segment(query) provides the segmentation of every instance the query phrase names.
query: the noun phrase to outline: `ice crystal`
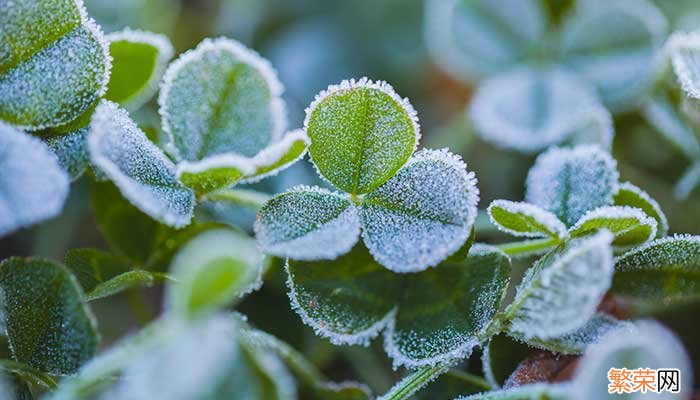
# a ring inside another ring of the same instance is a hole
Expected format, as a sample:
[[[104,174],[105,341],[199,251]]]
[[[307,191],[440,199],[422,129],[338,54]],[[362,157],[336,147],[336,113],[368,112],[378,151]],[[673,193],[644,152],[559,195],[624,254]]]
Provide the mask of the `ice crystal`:
[[[676,32],[670,36],[667,42],[665,50],[670,58],[674,71],[683,90],[692,98],[700,98],[700,30],[688,33],[682,32]]]
[[[615,237],[613,241],[613,245],[624,245],[641,244],[650,240],[656,236],[657,226],[656,220],[650,217],[638,208],[626,206],[604,206],[587,212],[569,229],[572,236],[580,236],[601,229],[606,229],[613,233]]]
[[[640,209],[648,215],[656,220],[657,224],[657,236],[662,237],[666,236],[669,228],[667,219],[658,202],[647,193],[638,187],[628,182],[624,182],[619,184],[617,193],[613,196],[616,205],[635,207]]]
[[[81,176],[87,167],[89,160],[89,156],[87,147],[86,138],[88,132],[88,128],[82,128],[65,135],[51,138],[47,140],[47,144],[56,156],[61,166],[69,175],[71,180],[75,180]]]
[[[566,226],[552,213],[532,204],[521,202],[514,202],[506,200],[495,200],[488,206],[488,213],[492,223],[500,230],[515,236],[532,237],[547,237],[564,238],[568,237],[568,232]]]
[[[655,270],[667,267],[676,266],[683,264],[694,267],[700,265],[700,236],[684,235],[676,235],[668,237],[657,239],[628,252],[623,255],[616,258],[616,269],[620,271],[649,270]]]

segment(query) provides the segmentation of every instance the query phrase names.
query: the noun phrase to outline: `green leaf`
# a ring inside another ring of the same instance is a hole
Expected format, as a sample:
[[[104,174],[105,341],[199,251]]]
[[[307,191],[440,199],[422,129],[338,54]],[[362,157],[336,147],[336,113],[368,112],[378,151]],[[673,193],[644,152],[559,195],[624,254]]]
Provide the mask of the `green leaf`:
[[[88,128],[82,128],[61,136],[49,138],[46,142],[49,147],[56,156],[60,165],[68,174],[73,182],[77,180],[85,171],[88,165],[89,157],[86,140]]]
[[[597,1],[577,2],[577,7],[564,22],[561,40],[561,50],[565,63],[578,72],[596,86],[606,106],[614,111],[628,110],[633,107],[649,88],[654,56],[665,38],[667,26],[665,17],[652,2],[644,0],[630,0],[622,2]]]
[[[493,386],[497,388],[502,386],[516,369],[520,363],[532,353],[533,349],[522,343],[514,340],[505,334],[499,334],[494,336],[483,346],[481,360],[485,378]]]
[[[314,101],[307,110],[304,125],[311,142],[309,149],[310,156],[321,175],[341,190],[355,195],[371,192],[392,177],[407,161],[417,146],[420,135],[416,112],[407,99],[400,98],[389,84],[383,81],[373,82],[365,78],[358,80],[343,81],[338,85],[332,85],[317,95]]]
[[[214,229],[203,232],[186,243],[179,251],[173,260],[170,269],[174,282],[167,285],[167,308],[176,315],[189,316],[209,313],[229,304],[234,300],[260,287],[264,258],[253,239],[231,229]]]
[[[687,95],[693,98],[700,98],[700,31],[696,31],[688,33],[679,31],[672,34],[668,39],[665,50],[670,58],[675,73],[682,88]]]
[[[639,245],[651,240],[656,236],[657,228],[657,224],[656,220],[648,216],[641,209],[625,206],[605,206],[589,211],[578,220],[575,225],[570,228],[570,235],[573,237],[580,237],[602,229],[608,230],[615,235],[612,244],[618,246],[624,246]]]
[[[44,1],[4,1],[0,6],[0,91],[0,119],[26,129],[33,130],[64,125],[76,119],[91,107],[105,92],[110,70],[110,58],[105,39],[99,27],[87,17],[82,1],[68,0],[48,0]]]
[[[23,363],[9,360],[0,359],[0,370],[10,372],[16,376],[20,377],[22,381],[44,388],[44,389],[55,390],[57,385],[56,381],[48,374],[31,367]]]
[[[0,238],[20,228],[30,226],[42,221],[56,216],[61,212],[69,190],[69,179],[48,147],[39,139],[24,133],[0,121],[0,170],[4,171],[0,175]]]
[[[564,239],[568,237],[568,232],[566,226],[553,214],[534,205],[523,202],[514,202],[506,200],[495,200],[488,206],[488,212],[491,222],[500,230],[515,236],[528,237],[549,237],[559,239]]]
[[[479,78],[505,70],[524,60],[539,43],[547,29],[547,20],[546,11],[541,3],[535,0],[511,1],[504,3],[496,3],[486,0],[431,0],[426,3],[425,31],[428,48],[437,62],[454,76],[466,82],[471,83]]]
[[[595,146],[582,145],[572,148],[551,148],[540,155],[528,173],[525,200],[555,214],[562,221],[568,226],[572,226],[588,211],[604,206],[612,204],[613,196],[617,188],[619,175],[615,161],[610,154]]]
[[[360,224],[356,206],[348,199],[342,195],[320,188],[300,186],[275,196],[260,210],[254,226],[258,242],[263,250],[268,254],[302,260],[333,259],[339,255],[347,253],[358,241],[360,230]]]
[[[505,311],[505,318],[510,321],[509,331],[526,338],[538,337],[542,339],[555,338],[572,332],[584,326],[595,313],[602,297],[610,286],[613,273],[613,260],[611,244],[613,237],[608,231],[601,231],[593,235],[578,239],[569,240],[539,259],[525,274],[513,301]]]
[[[21,258],[13,257],[0,262],[0,289],[2,289],[6,334],[9,340],[13,356],[18,361],[43,371],[56,374],[71,374],[94,355],[98,340],[98,335],[95,320],[90,310],[84,302],[82,290],[73,276],[64,266],[48,260],[37,258]]]
[[[223,154],[208,157],[201,161],[182,161],[177,164],[176,177],[185,185],[199,195],[203,195],[214,191],[233,186],[245,177],[255,173],[255,167],[251,164],[251,159],[232,154]]]
[[[245,176],[244,183],[253,183],[261,180],[267,177],[276,175],[283,170],[287,168],[303,157],[307,152],[310,141],[304,130],[298,129],[288,133],[279,141],[270,145],[255,156],[249,161],[253,164],[255,171]]]
[[[112,57],[112,70],[105,98],[119,104],[129,110],[135,110],[147,102],[155,94],[168,62],[172,58],[174,51],[170,42],[165,35],[144,31],[133,31],[128,28],[122,31],[111,33],[106,37],[109,42],[109,50]]]
[[[120,108],[114,103],[104,100],[97,108],[93,116],[88,139],[88,146],[92,162],[113,181],[128,200],[143,212],[167,225],[177,228],[190,224],[195,201],[193,192],[182,185],[175,176],[175,167],[160,149],[153,144],[128,116],[127,112]]]
[[[633,250],[617,258],[615,264],[616,271],[613,280],[611,292],[636,308],[638,312],[662,310],[668,307],[696,302],[700,301],[700,237],[687,235],[678,235],[655,240],[646,245]]]
[[[652,218],[657,221],[657,237],[663,237],[667,235],[668,231],[668,221],[659,204],[651,196],[641,189],[634,185],[628,182],[624,182],[619,185],[617,191],[614,195],[614,201],[615,205],[639,208]]]
[[[377,261],[394,272],[417,272],[438,264],[460,249],[470,235],[476,217],[479,194],[474,173],[468,172],[462,158],[444,150],[422,150],[414,155],[402,169],[386,183],[364,197],[360,206],[360,217],[363,229],[362,236],[367,247]]]
[[[396,364],[411,367],[447,362],[467,356],[480,341],[502,301],[509,277],[509,259],[501,252],[488,246],[478,245],[473,247],[468,258],[460,263],[449,262],[417,274],[395,274],[388,271],[371,258],[367,250],[360,244],[349,253],[333,261],[321,261],[307,262],[288,260],[290,295],[293,306],[306,324],[335,344],[368,344],[370,340],[385,328],[385,348]]]
[[[144,287],[151,287],[157,283],[165,280],[168,276],[143,270],[131,270],[116,276],[105,282],[98,285],[92,290],[86,294],[86,300],[91,301],[111,296],[131,288]]]
[[[281,96],[283,88],[269,62],[241,44],[231,39],[220,38],[214,40],[206,39],[193,50],[186,52],[170,65],[165,75],[158,101],[164,130],[168,134],[175,149],[178,160],[199,161],[215,155],[232,154],[251,158],[281,136],[286,124]]]
[[[566,384],[535,383],[527,385],[495,391],[487,392],[459,398],[455,400],[527,400],[531,399],[544,400],[566,400],[570,399],[571,388]]]

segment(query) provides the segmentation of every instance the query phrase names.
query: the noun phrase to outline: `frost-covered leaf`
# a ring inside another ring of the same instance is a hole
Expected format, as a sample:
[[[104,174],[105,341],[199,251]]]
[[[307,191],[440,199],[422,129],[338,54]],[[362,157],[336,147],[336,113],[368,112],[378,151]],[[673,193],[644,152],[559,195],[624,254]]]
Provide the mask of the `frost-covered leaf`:
[[[501,251],[493,247],[482,245],[474,245],[466,260],[460,263],[445,263],[417,274],[404,275],[401,287],[401,295],[397,300],[398,310],[385,335],[385,348],[395,364],[411,367],[437,364],[457,359],[468,358],[472,351],[483,339],[483,335],[498,310],[505,295],[510,275],[510,259]]]
[[[110,70],[110,58],[106,41],[99,27],[88,18],[81,0],[27,0],[23,1],[3,1],[0,5],[0,74],[0,118],[14,125],[33,130],[64,125],[77,118],[91,107],[105,92]]]
[[[566,63],[597,87],[605,104],[614,111],[628,109],[634,106],[649,87],[655,51],[660,47],[665,37],[667,26],[665,17],[652,2],[645,0],[629,0],[618,2],[603,0],[578,1],[576,11],[570,14],[564,23],[561,41],[561,51]]]
[[[527,67],[522,67],[493,77],[480,84],[471,102],[468,113],[478,133],[486,140],[502,148],[534,153],[552,145],[559,144],[570,138],[574,142],[583,143],[589,141],[609,148],[613,135],[612,124],[608,115],[586,83],[573,74],[563,69],[554,67],[546,69]]]
[[[615,160],[609,154],[598,147],[582,145],[572,148],[551,148],[539,156],[527,175],[525,200],[553,213],[568,226],[573,226],[587,211],[613,203],[613,195],[617,190],[619,176]]]
[[[537,337],[526,338],[514,332],[509,333],[515,338],[531,346],[559,354],[583,354],[589,346],[595,344],[605,335],[613,329],[617,329],[629,323],[625,321],[619,321],[605,314],[599,313],[594,316],[582,327],[570,333],[561,336],[548,339],[541,339]]]
[[[503,333],[498,335],[493,336],[487,343],[482,346],[482,355],[481,360],[485,378],[495,388],[501,387],[521,362],[531,355],[533,349],[526,345],[507,336]]]
[[[211,156],[229,154],[252,157],[280,137],[285,128],[284,104],[280,98],[283,88],[269,62],[231,38],[205,39],[194,49],[183,54],[169,66],[166,71],[158,101],[164,130],[169,136],[177,157],[181,160],[194,161],[204,160]]]
[[[539,43],[547,28],[547,20],[546,11],[541,3],[535,0],[509,0],[497,2],[486,0],[431,0],[426,2],[425,33],[428,47],[436,61],[449,72],[459,79],[468,82],[506,69],[525,59]]]
[[[613,280],[611,292],[626,302],[630,303],[640,311],[659,309],[675,305],[700,301],[700,237],[687,235],[678,235],[655,240],[646,245],[631,251],[617,258],[615,264],[616,271]]]
[[[0,237],[19,229],[53,217],[60,213],[69,191],[69,179],[48,147],[41,140],[17,130],[10,126],[0,122],[0,197]]]
[[[416,272],[438,264],[461,248],[470,235],[476,217],[479,194],[473,172],[468,172],[462,158],[444,150],[422,150],[414,155],[398,173],[381,186],[364,197],[360,207],[360,217],[363,229],[362,236],[369,250],[378,262],[396,272]]]
[[[144,270],[130,270],[114,277],[98,285],[85,295],[87,300],[91,301],[108,297],[129,289],[141,287],[150,287],[166,279],[165,275]]]
[[[628,182],[624,182],[619,185],[617,191],[614,195],[614,201],[615,205],[622,206],[635,207],[640,209],[657,222],[657,237],[664,237],[668,232],[668,224],[667,219],[660,206],[651,196],[641,189],[634,185]]]
[[[93,116],[88,137],[88,146],[92,162],[104,172],[119,188],[122,194],[139,209],[153,218],[173,227],[181,227],[190,223],[195,201],[193,192],[182,185],[175,176],[175,167],[162,151],[152,143],[130,118],[126,112],[114,103],[104,100],[97,108]]]
[[[469,396],[461,397],[455,400],[529,400],[533,399],[542,400],[569,400],[570,385],[559,384],[535,383],[535,384],[526,385],[500,390],[486,392]]]
[[[359,239],[360,223],[356,206],[345,196],[320,188],[300,186],[271,198],[260,211],[254,226],[258,242],[263,250],[268,254],[302,260],[332,259],[349,251]]]
[[[626,246],[639,245],[652,239],[656,236],[657,228],[657,224],[656,220],[649,216],[640,209],[627,206],[605,206],[586,212],[570,229],[570,236],[575,237],[584,236],[602,229],[610,231],[614,236],[612,244],[618,246]]]
[[[694,133],[692,128],[666,94],[656,94],[651,96],[643,103],[642,108],[643,114],[645,118],[656,130],[661,136],[671,143],[674,147],[688,158],[692,160],[700,159],[700,144]]]
[[[611,331],[596,345],[591,347],[578,364],[569,397],[574,400],[582,400],[610,398],[608,373],[611,368],[633,370],[641,368],[654,370],[672,368],[680,370],[680,393],[665,392],[657,394],[648,392],[644,394],[638,390],[628,397],[624,395],[615,395],[614,398],[628,398],[641,399],[646,398],[670,400],[688,399],[692,394],[693,373],[689,359],[680,341],[673,333],[656,322],[648,320],[642,320]]]
[[[537,261],[526,273],[516,293],[515,298],[506,310],[506,318],[511,321],[509,330],[525,338],[537,337],[547,339],[558,337],[572,332],[584,326],[594,314],[604,294],[610,286],[614,269],[611,243],[614,235],[607,231],[601,231],[596,234],[579,239],[571,239],[550,252]]]
[[[174,51],[172,45],[165,35],[144,31],[136,31],[128,29],[108,34],[109,50],[113,60],[111,74],[105,98],[118,103],[127,109],[132,110],[137,109],[149,100],[155,94],[168,62],[172,58]]]
[[[86,139],[88,128],[82,128],[64,135],[50,138],[46,141],[49,147],[58,159],[60,165],[68,174],[72,180],[78,179],[84,172],[88,166],[89,158]]]
[[[235,154],[221,154],[208,157],[200,161],[182,161],[177,164],[176,174],[178,179],[186,186],[194,190],[198,195],[202,195],[234,185],[248,175],[254,174],[255,170],[250,158],[243,157]]]
[[[700,31],[688,32],[676,32],[671,35],[667,41],[665,50],[670,57],[673,69],[682,88],[689,97],[696,98],[700,98]]]
[[[389,322],[393,318],[401,283],[397,276],[373,260],[366,248],[360,243],[350,252],[332,261],[296,261],[288,258],[287,264],[289,295],[294,309],[301,317],[304,323],[312,327],[317,334],[328,338],[333,344],[368,344]]]
[[[417,146],[420,136],[417,115],[407,98],[402,99],[388,83],[382,81],[374,82],[362,77],[359,81],[351,80],[342,82],[338,85],[332,85],[317,95],[315,99],[306,111],[304,125],[311,142],[309,150],[313,162],[322,176],[344,192],[355,194],[362,194],[370,192],[391,178],[407,161]]]
[[[46,372],[58,374],[71,374],[94,355],[98,340],[95,319],[83,299],[83,293],[75,278],[64,266],[48,260],[37,258],[14,258],[5,259],[0,265],[0,286],[3,303],[5,332],[8,338],[14,359]]]
[[[310,141],[307,135],[301,128],[288,133],[278,142],[273,143],[250,160],[256,170],[245,177],[244,183],[251,183],[256,182],[266,177],[275,175],[287,168],[300,159],[306,154]]]
[[[495,200],[488,206],[488,213],[491,221],[498,229],[515,236],[532,237],[549,237],[563,239],[568,237],[568,232],[566,226],[553,214],[534,205],[523,202],[514,202],[506,200]]]
[[[206,314],[227,305],[237,298],[258,288],[262,283],[262,273],[264,258],[253,239],[244,234],[227,228],[204,231],[189,241],[179,251],[171,263],[170,272],[175,281],[167,285],[167,306],[170,311],[180,315],[187,316]]]

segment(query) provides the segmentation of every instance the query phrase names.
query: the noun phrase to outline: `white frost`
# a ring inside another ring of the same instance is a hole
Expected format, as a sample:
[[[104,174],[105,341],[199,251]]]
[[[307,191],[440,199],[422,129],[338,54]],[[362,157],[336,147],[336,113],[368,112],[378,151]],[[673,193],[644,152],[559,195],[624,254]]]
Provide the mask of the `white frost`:
[[[664,50],[671,60],[672,66],[680,85],[687,95],[693,98],[700,98],[700,31],[688,32],[676,32],[671,35],[667,42]]]
[[[640,209],[635,207],[623,206],[603,206],[587,212],[570,228],[569,232],[574,235],[585,225],[594,220],[600,220],[605,223],[600,229],[608,229],[617,237],[623,236],[633,230],[639,229],[641,225],[649,227],[649,235],[643,242],[651,241],[656,235],[657,229],[657,222]],[[630,225],[619,226],[619,220],[625,220],[632,219],[637,220],[636,224]]]
[[[492,223],[500,230],[515,236],[526,237],[545,237],[549,235],[553,235],[558,238],[563,239],[568,237],[568,232],[566,226],[552,213],[532,204],[523,202],[516,202],[505,200],[495,200],[489,206],[487,210]],[[538,223],[544,226],[547,231],[528,230],[530,231],[515,230],[502,225],[492,214],[494,206],[500,208],[516,216],[519,214],[533,219]]]
[[[629,182],[624,182],[619,184],[618,191],[628,191],[633,193],[640,198],[650,206],[658,216],[657,227],[657,236],[666,236],[669,229],[667,218],[657,201],[650,196],[647,192]]]

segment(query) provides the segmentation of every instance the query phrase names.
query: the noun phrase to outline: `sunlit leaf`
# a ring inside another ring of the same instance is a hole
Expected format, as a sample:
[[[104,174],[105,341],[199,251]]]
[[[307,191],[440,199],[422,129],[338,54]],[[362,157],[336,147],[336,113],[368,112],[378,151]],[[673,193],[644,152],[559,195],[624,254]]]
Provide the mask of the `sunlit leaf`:
[[[416,272],[438,264],[461,248],[470,235],[476,217],[479,194],[473,172],[468,172],[461,158],[445,150],[422,150],[414,155],[397,174],[381,186],[364,197],[360,207],[360,216],[363,228],[362,236],[368,249],[376,260],[386,267],[396,272]]]
[[[0,176],[0,237],[10,233],[20,228],[32,225],[55,216],[61,212],[69,190],[69,178],[60,166],[56,158],[49,149],[41,140],[17,130],[8,125],[0,122],[0,168],[2,172]]]
[[[82,290],[73,276],[64,266],[48,260],[37,258],[9,258],[0,263],[0,287],[2,291],[5,329],[15,360],[25,363],[40,370],[57,374],[71,374],[94,355],[98,340],[95,320],[90,310],[84,302]]]
[[[619,185],[617,191],[614,195],[614,204],[621,206],[626,206],[639,208],[649,216],[656,220],[657,224],[657,237],[664,237],[668,232],[668,221],[659,204],[651,196],[641,189],[634,185],[628,182],[624,182]]]
[[[515,236],[532,237],[550,237],[562,239],[568,237],[568,232],[566,226],[553,214],[534,205],[523,202],[515,202],[504,200],[495,200],[488,206],[488,213],[492,223],[500,230]]]
[[[621,246],[640,245],[652,239],[656,236],[657,228],[657,224],[656,220],[644,213],[641,209],[625,206],[605,206],[586,212],[570,230],[571,237],[576,237],[583,236],[602,229],[610,231],[614,236],[613,245]]]
[[[578,146],[573,148],[552,148],[541,154],[528,173],[525,197],[526,201],[553,213],[568,226],[572,226],[588,211],[603,206],[613,204],[613,195],[617,190],[619,176],[615,160],[607,153],[596,146]]]
[[[50,138],[46,141],[49,147],[58,159],[60,165],[68,174],[73,181],[81,177],[88,165],[89,157],[86,140],[88,128],[82,128],[64,135]]]
[[[269,254],[301,260],[333,259],[339,255],[347,253],[355,244],[359,237],[360,223],[356,206],[345,196],[323,189],[300,186],[274,197],[260,210],[254,226],[258,242],[264,251]]]
[[[110,70],[110,58],[106,41],[99,27],[87,17],[81,0],[28,0],[24,1],[3,1],[0,5],[0,91],[0,118],[14,125],[33,130],[64,125],[77,118],[91,107],[105,92]]]
[[[584,326],[594,314],[604,294],[610,286],[614,269],[611,243],[614,236],[607,231],[601,231],[596,234],[579,239],[571,239],[538,260],[526,273],[517,291],[515,298],[506,310],[506,318],[511,321],[509,330],[526,338],[536,337],[547,339],[558,337],[572,332]]]
[[[172,57],[174,52],[172,45],[165,35],[144,31],[137,31],[128,29],[108,34],[109,50],[112,57],[112,70],[105,98],[118,103],[127,109],[133,110],[138,108],[151,99],[158,89],[158,84],[162,77],[168,62]]]
[[[311,142],[309,152],[314,163],[320,173],[335,186],[348,193],[361,194],[372,191],[393,176],[399,168],[405,164],[417,146],[420,136],[416,112],[407,99],[402,99],[387,82],[373,82],[363,78],[358,81],[352,80],[331,86],[317,95],[314,101],[306,111],[305,128]]]
[[[153,218],[173,227],[181,227],[190,223],[195,200],[192,191],[182,185],[175,176],[175,167],[162,151],[152,143],[130,118],[126,112],[114,103],[104,100],[97,108],[93,116],[88,137],[88,146],[92,162],[104,172],[119,188],[122,194],[139,209]]]

